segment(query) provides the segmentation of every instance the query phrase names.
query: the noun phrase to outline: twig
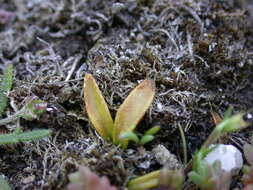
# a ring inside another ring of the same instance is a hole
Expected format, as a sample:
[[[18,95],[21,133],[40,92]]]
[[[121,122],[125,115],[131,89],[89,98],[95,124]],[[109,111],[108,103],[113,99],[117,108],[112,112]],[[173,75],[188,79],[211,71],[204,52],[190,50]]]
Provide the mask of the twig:
[[[73,64],[70,71],[69,71],[68,75],[65,80],[66,81],[68,81],[71,77],[76,68],[77,65],[81,58],[80,54],[79,56],[77,56],[73,63]]]

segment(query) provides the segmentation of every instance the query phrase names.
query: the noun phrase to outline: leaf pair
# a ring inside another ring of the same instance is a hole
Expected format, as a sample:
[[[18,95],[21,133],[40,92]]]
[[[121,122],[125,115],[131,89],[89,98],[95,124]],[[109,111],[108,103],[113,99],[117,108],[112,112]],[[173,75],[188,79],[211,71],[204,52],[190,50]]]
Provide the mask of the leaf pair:
[[[153,80],[147,79],[138,85],[129,95],[125,100],[118,110],[114,122],[110,113],[106,103],[94,79],[91,74],[86,74],[84,81],[84,99],[87,112],[90,120],[93,125],[97,131],[103,138],[112,140],[116,144],[120,144],[126,147],[128,142],[125,139],[123,143],[119,136],[123,133],[133,131],[136,126],[139,122],[151,104],[155,94],[155,85]]]
[[[135,142],[137,144],[143,145],[153,140],[154,139],[154,135],[160,130],[160,126],[155,126],[153,127],[147,131],[145,133],[140,139],[137,135],[137,134],[131,131],[122,133],[121,132],[120,139],[124,140],[123,139],[131,141],[131,140]]]

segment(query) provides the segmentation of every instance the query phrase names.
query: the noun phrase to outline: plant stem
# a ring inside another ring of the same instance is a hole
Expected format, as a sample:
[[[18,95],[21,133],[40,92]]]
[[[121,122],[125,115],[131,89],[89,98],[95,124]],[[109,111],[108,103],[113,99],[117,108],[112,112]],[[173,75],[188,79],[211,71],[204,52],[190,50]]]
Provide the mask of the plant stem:
[[[184,165],[187,165],[187,159],[188,161],[187,156],[187,148],[185,136],[184,132],[181,125],[179,123],[179,129],[182,141],[183,148],[184,158]]]
[[[25,113],[26,109],[24,108],[20,110],[14,114],[6,118],[0,120],[0,125],[4,125],[8,123],[14,122],[15,121],[22,117],[23,114]]]
[[[216,127],[209,136],[203,145],[202,148],[207,148],[212,144],[214,143],[220,138],[221,134],[220,129],[219,131]]]

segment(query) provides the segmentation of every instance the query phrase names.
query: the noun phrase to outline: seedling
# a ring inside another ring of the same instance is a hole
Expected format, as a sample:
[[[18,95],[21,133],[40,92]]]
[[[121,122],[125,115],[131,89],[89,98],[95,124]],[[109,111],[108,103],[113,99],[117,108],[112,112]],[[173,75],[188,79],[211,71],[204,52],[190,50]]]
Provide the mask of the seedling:
[[[222,168],[221,167],[221,163],[219,162],[218,161],[211,165],[208,164],[203,161],[206,155],[214,149],[216,147],[211,147],[213,148],[202,149],[194,155],[193,166],[192,170],[188,175],[190,180],[195,184],[202,190],[206,190],[213,189],[211,190],[229,189],[229,188],[231,181],[231,177],[232,177],[230,172],[223,172]]]
[[[37,119],[38,117],[46,111],[47,104],[41,100],[35,97],[33,98],[32,98],[27,102],[23,108],[18,111],[13,115],[6,118],[0,120],[0,125],[4,125],[14,121],[20,118],[23,118],[27,120]],[[39,139],[49,135],[52,132],[49,130],[38,130],[27,132],[22,132],[21,128],[16,128],[16,129],[13,133],[9,134],[1,134],[0,137],[0,145],[16,143],[26,141]],[[6,69],[4,73],[0,87],[0,114],[1,116],[3,112],[7,105],[7,103],[8,99],[6,95],[10,90],[12,86],[13,76],[13,67],[10,63]]]
[[[47,104],[41,100],[37,98],[31,98],[23,108],[18,111],[13,115],[6,118],[0,120],[0,125],[4,125],[9,123],[15,121],[20,118],[23,118],[27,120],[37,119],[38,117],[46,111],[46,108]],[[51,130],[37,130],[26,132],[22,132],[21,128],[16,128],[16,129],[13,133],[7,134],[0,134],[0,145],[13,144],[26,141],[34,141],[50,135],[51,134]],[[3,75],[1,84],[0,85],[0,115],[1,117],[7,105],[8,99],[6,95],[11,89],[13,80],[13,67],[10,63],[6,69]],[[7,190],[11,190],[11,188],[7,181],[4,177],[0,175],[0,189]]]
[[[33,97],[27,102],[23,108],[18,111],[13,115],[6,118],[0,120],[0,125],[4,125],[8,123],[12,122],[20,118],[23,118],[27,120],[31,120],[36,119],[42,114],[46,111],[47,104],[41,100],[35,97]],[[9,64],[7,66],[2,78],[2,81],[0,85],[0,115],[1,117],[7,105],[8,99],[6,95],[11,89],[13,80],[13,65]]]
[[[132,132],[131,131],[127,132],[121,134],[120,139],[125,140],[133,141],[137,144],[143,145],[153,140],[154,139],[154,135],[160,130],[160,126],[155,126],[153,127],[147,131],[145,133],[141,138],[138,137],[136,133]]]
[[[155,85],[153,81],[149,79],[145,80],[136,87],[129,95],[125,100],[118,110],[114,122],[110,113],[106,103],[96,83],[94,78],[90,74],[86,74],[84,81],[84,99],[87,112],[90,120],[92,124],[100,135],[105,139],[110,140],[115,144],[120,144],[124,148],[126,148],[129,140],[126,138],[122,138],[122,134],[126,134],[126,132],[133,132],[133,131],[147,110],[151,104],[155,94]]]
[[[23,107],[24,108],[22,108],[14,114],[6,118],[0,120],[0,125],[4,125],[9,123],[12,122],[16,121],[18,119],[22,118],[28,120],[38,119],[43,113],[45,113],[47,105],[48,104],[44,102],[36,97],[32,97]]]
[[[230,107],[226,112],[223,119],[218,124],[209,136],[199,151],[196,152],[193,159],[193,164],[192,171],[188,175],[191,181],[196,184],[199,188],[204,190],[211,189],[217,190],[229,187],[231,177],[231,173],[222,172],[221,167],[219,162],[214,163],[213,165],[209,165],[203,161],[206,155],[213,150],[216,146],[209,146],[215,144],[218,139],[226,133],[234,132],[243,129],[249,125],[243,120],[243,114],[241,113],[232,116],[232,108]]]
[[[218,139],[226,133],[233,132],[240,130],[248,126],[248,125],[243,119],[243,114],[241,113],[232,116],[232,111],[230,108],[225,114],[223,119],[218,122],[216,127],[202,146],[200,150],[195,153],[192,161],[188,165],[185,169],[184,174],[182,172],[179,176],[179,170],[174,171],[170,170],[166,171],[171,175],[168,175],[167,180],[167,185],[168,189],[180,189],[183,183],[182,179],[186,179],[184,175],[188,174],[189,179],[201,189],[206,190],[212,189],[213,190],[228,189],[231,181],[231,174],[227,172],[222,171],[220,163],[216,161],[213,165],[209,165],[203,161],[207,154],[213,150],[217,146],[209,146],[215,144]],[[140,177],[133,179],[128,182],[128,186],[129,190],[146,190],[151,188],[155,188],[162,184],[166,179],[165,175],[161,175],[163,170],[157,170],[159,171],[152,172]],[[253,147],[249,148],[251,152],[248,156],[250,161],[248,161],[253,163],[252,157],[253,153]],[[188,173],[189,167],[191,171]],[[253,173],[253,169],[250,171]]]

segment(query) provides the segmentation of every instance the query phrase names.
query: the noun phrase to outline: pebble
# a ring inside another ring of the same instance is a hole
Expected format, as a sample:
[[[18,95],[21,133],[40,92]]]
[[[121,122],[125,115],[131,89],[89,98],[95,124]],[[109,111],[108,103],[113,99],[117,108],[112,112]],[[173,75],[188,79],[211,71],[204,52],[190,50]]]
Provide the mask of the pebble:
[[[216,161],[220,161],[221,165],[221,169],[226,172],[231,172],[232,175],[236,175],[239,172],[243,165],[243,161],[242,154],[235,146],[231,145],[229,145],[219,144],[214,150],[207,154],[207,155],[204,159],[207,163],[211,165],[212,164]]]
[[[167,167],[169,169],[176,169],[181,168],[181,164],[180,163],[177,159],[175,155],[171,153],[170,152],[165,146],[161,145],[157,145],[152,151],[154,154],[157,162],[162,165]]]

